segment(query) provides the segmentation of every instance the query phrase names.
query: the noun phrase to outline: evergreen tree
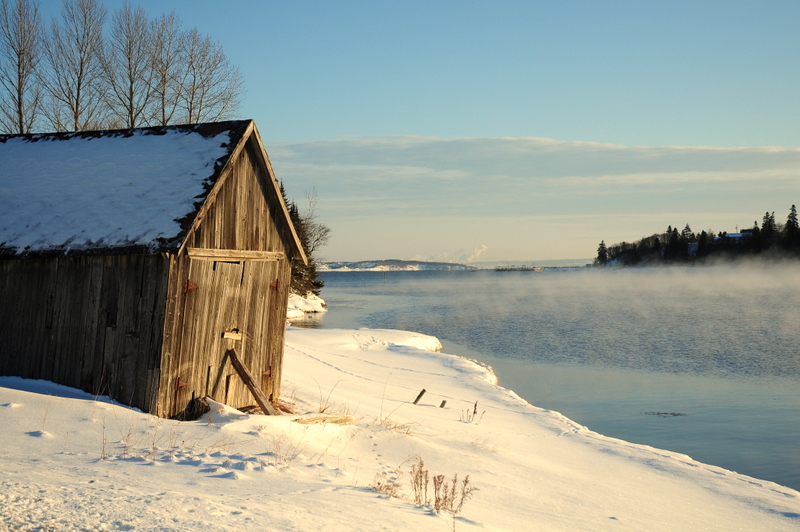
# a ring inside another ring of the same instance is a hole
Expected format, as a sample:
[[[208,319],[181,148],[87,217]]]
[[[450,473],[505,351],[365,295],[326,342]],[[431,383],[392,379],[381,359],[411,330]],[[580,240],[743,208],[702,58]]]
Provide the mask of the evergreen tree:
[[[770,213],[766,212],[763,218],[762,223],[762,231],[768,233],[774,231],[776,227],[774,212]]]
[[[664,258],[672,260],[677,259],[681,253],[681,246],[680,235],[677,228],[668,227],[667,244],[665,249]]]
[[[685,227],[681,233],[681,242],[685,244],[691,242],[695,241],[695,236],[690,227],[688,222]]]
[[[796,252],[800,250],[800,225],[798,221],[796,206],[792,204],[783,233],[783,240],[784,246],[787,250]]]
[[[798,217],[796,207],[793,203],[790,210],[790,213],[787,219],[786,228],[788,229],[790,228],[795,231],[800,231],[800,225],[798,225]]]
[[[757,221],[754,221],[754,225],[750,231],[750,236],[745,242],[745,250],[753,252],[758,253],[764,248],[763,239],[761,230],[758,225]]]
[[[325,244],[330,229],[316,221],[313,209],[305,216],[301,214],[295,202],[288,200],[283,183],[280,183],[280,191],[288,209],[290,218],[309,262],[305,265],[301,260],[295,259],[292,264],[291,291],[304,296],[309,292],[318,295],[325,283],[319,278],[313,253],[314,249],[309,246],[310,241],[315,240],[315,247]],[[325,231],[326,237],[322,243],[310,233],[309,229],[314,231],[317,226],[321,226]]]
[[[763,248],[766,249],[772,246],[776,243],[778,235],[777,226],[775,221],[774,212],[770,213],[766,212],[762,220],[761,233],[761,237]]]
[[[651,258],[659,261],[662,257],[662,245],[661,240],[659,236],[653,235],[652,240],[652,245],[650,253]]]
[[[601,265],[606,265],[608,261],[608,250],[603,240],[599,246],[597,252],[596,264]]]
[[[601,265],[611,261],[622,266],[642,264],[657,265],[661,263],[682,263],[696,260],[701,261],[710,256],[718,256],[722,258],[733,258],[740,255],[766,253],[775,259],[788,255],[800,257],[800,226],[796,206],[792,205],[785,224],[776,222],[774,212],[765,212],[760,225],[756,219],[751,227],[743,228],[740,234],[738,225],[735,233],[705,231],[695,234],[687,223],[682,231],[670,225],[664,233],[657,233],[632,243],[623,242],[606,246],[605,241],[601,242],[594,264]]]
[[[708,255],[710,251],[712,240],[708,233],[704,230],[703,230],[697,240],[698,244],[697,255],[699,257],[703,257]]]

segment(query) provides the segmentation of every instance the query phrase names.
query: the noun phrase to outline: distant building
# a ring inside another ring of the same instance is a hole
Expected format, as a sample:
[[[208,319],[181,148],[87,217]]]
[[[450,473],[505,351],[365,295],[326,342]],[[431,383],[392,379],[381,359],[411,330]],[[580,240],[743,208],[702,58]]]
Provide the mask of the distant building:
[[[726,241],[734,243],[739,243],[744,239],[752,235],[752,229],[745,229],[740,232],[732,233],[724,233],[721,235],[714,238],[714,242],[721,242]]]

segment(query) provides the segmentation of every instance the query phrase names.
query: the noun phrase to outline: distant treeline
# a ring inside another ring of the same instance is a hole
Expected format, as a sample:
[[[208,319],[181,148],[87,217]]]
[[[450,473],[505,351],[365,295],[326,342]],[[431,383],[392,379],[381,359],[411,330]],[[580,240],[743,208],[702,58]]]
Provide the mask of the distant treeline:
[[[724,260],[750,256],[761,256],[767,258],[800,258],[800,230],[796,207],[792,205],[785,223],[776,222],[774,212],[765,212],[760,227],[757,220],[751,228],[743,229],[738,233],[703,231],[694,234],[688,223],[682,230],[669,226],[666,232],[649,236],[632,243],[624,242],[607,246],[603,240],[598,247],[595,265],[601,266],[611,264],[625,266],[671,263],[683,263],[709,260],[710,258]]]

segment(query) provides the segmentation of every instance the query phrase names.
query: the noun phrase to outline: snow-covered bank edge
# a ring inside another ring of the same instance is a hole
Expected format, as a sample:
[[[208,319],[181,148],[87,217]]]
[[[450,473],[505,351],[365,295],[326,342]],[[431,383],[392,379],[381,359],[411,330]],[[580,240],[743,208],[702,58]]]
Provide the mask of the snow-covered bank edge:
[[[327,312],[326,304],[324,300],[313,293],[309,293],[304,296],[292,292],[289,296],[287,310],[287,320],[291,321],[300,319],[304,319],[307,315]]]
[[[441,352],[437,338],[404,331],[307,329],[287,329],[282,397],[298,414],[272,417],[244,414],[219,404],[200,422],[160,420],[120,406],[96,401],[88,394],[36,381],[0,377],[0,413],[5,429],[0,438],[0,529],[19,530],[319,530],[531,530],[800,530],[800,492],[694,461],[688,456],[603,437],[558,414],[529,405],[512,392],[498,386],[490,368]],[[468,475],[474,491],[456,516],[434,511],[432,478],[437,475],[460,482]],[[419,464],[429,474],[428,497],[415,504],[412,467]],[[313,419],[312,413],[345,419],[344,423],[295,423],[294,418]],[[422,389],[426,390],[416,405],[412,403]]]

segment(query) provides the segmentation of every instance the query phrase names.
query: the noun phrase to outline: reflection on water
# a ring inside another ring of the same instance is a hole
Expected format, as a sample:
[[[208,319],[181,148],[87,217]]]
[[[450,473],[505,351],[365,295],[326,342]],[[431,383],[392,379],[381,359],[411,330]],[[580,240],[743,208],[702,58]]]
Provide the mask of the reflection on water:
[[[800,268],[792,265],[752,269],[737,267],[653,269],[612,271],[480,272],[340,272],[324,274],[323,296],[330,310],[314,326],[390,328],[418,331],[440,337],[447,352],[476,358],[493,366],[500,382],[536,406],[554,409],[602,434],[689,454],[693,458],[800,489],[800,453],[795,452],[800,438],[800,313]],[[647,416],[647,412],[678,413],[682,416]]]

